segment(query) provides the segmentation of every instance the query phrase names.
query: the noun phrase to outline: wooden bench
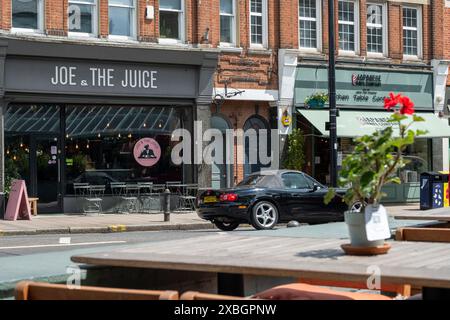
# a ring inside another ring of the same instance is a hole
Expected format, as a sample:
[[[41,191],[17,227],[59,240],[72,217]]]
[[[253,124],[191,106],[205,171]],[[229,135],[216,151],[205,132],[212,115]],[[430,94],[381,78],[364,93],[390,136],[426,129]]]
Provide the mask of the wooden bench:
[[[40,198],[36,198],[30,197],[28,199],[30,205],[31,213],[32,215],[36,216],[38,213],[37,207],[37,203],[39,199]]]
[[[113,288],[82,286],[79,288],[74,288],[70,289],[67,285],[58,284],[40,283],[28,281],[23,281],[16,284],[15,299],[18,300],[178,300],[179,296],[178,291],[163,291],[137,290]]]
[[[398,228],[396,231],[396,241],[411,241],[434,242],[450,242],[450,223],[437,223],[429,226],[419,227],[408,227]]]

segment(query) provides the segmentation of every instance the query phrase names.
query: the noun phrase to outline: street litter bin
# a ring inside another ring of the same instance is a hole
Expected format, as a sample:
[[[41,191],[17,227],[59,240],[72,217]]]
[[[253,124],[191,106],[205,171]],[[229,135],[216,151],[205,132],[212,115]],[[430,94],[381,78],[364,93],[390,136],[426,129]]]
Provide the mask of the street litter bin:
[[[425,172],[420,175],[420,209],[425,210],[443,207],[446,202],[448,207],[448,202],[446,193],[448,192],[448,174],[444,174],[436,172]]]

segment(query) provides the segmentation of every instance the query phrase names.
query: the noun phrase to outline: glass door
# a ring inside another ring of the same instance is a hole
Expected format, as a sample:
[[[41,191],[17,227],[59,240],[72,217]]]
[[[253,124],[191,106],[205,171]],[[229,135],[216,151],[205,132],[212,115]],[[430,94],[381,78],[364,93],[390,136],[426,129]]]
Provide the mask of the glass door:
[[[46,135],[44,136],[32,136],[31,141],[31,150],[30,155],[32,176],[31,174],[31,183],[33,186],[33,194],[39,199],[38,204],[38,212],[43,213],[62,213],[61,202],[61,174],[60,147],[59,140],[57,135]]]

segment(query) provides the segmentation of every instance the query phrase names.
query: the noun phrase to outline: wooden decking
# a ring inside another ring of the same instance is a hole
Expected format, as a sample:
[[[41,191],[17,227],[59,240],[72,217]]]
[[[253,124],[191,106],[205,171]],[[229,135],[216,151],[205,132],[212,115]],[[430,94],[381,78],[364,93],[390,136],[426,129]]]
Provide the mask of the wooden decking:
[[[380,272],[381,280],[394,284],[408,284],[418,287],[431,287],[450,288],[450,244],[442,243],[402,242],[391,242],[392,248],[388,254],[384,255],[368,257],[346,256],[339,246],[349,240],[253,236],[244,236],[225,234],[204,237],[153,243],[149,245],[103,253],[81,255],[72,257],[74,262],[96,265],[149,268],[257,275],[280,277],[288,277],[348,281],[366,281],[370,274]]]

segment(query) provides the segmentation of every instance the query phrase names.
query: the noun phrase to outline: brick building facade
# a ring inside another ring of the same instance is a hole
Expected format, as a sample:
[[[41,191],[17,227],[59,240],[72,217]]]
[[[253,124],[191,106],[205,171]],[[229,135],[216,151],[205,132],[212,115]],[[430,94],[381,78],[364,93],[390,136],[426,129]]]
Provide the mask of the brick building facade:
[[[80,0],[32,0],[33,8],[22,8],[19,0],[0,0],[0,37],[8,39],[24,39],[36,41],[107,47],[141,48],[147,50],[166,50],[176,52],[194,52],[218,53],[218,65],[210,81],[212,88],[211,105],[202,100],[203,120],[224,129],[261,128],[279,128],[281,148],[292,126],[285,126],[280,122],[282,114],[289,113],[294,119],[301,104],[296,97],[298,79],[302,77],[302,68],[321,67],[326,66],[328,46],[327,0],[186,0],[175,1],[153,0],[91,0],[79,10]],[[345,69],[356,69],[363,72],[365,68],[411,72],[433,73],[434,84],[431,111],[438,112],[444,110],[446,83],[450,85],[447,62],[450,58],[450,43],[444,32],[450,25],[450,9],[447,1],[413,0],[406,1],[372,0],[336,0],[336,33],[342,36],[338,44],[346,50],[337,50],[339,67]],[[232,185],[260,166],[244,166],[237,163],[230,166],[213,166],[212,173],[203,174],[212,177],[212,184],[216,186]],[[433,158],[436,163],[428,169],[448,168],[448,139],[432,139],[434,150],[443,156]],[[315,175],[313,154],[306,165],[308,172]],[[35,26],[27,27],[36,17]],[[244,155],[251,150],[240,150]],[[79,21],[75,15],[82,13]],[[25,11],[25,19],[19,15]],[[318,88],[313,86],[311,92]]]

